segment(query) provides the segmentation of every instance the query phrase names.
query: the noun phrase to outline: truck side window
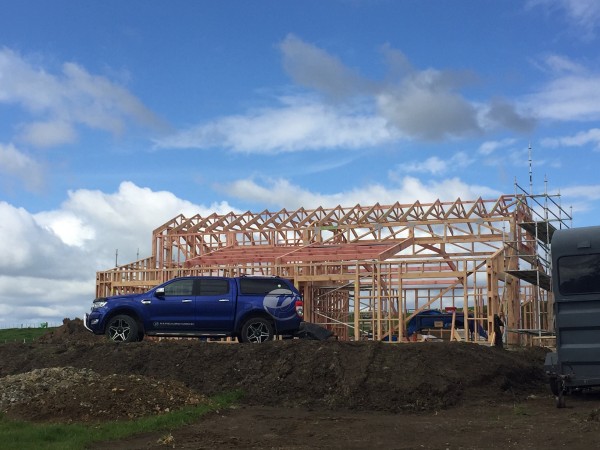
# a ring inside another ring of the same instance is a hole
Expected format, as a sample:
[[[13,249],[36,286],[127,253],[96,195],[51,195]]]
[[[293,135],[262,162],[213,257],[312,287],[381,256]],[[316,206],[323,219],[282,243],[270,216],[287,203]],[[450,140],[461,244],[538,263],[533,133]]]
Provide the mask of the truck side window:
[[[600,254],[583,255],[563,256],[558,259],[558,272],[559,290],[561,294],[566,295],[600,293]]]
[[[194,280],[193,279],[185,280],[178,280],[165,286],[165,296],[192,296]]]
[[[284,281],[277,279],[262,279],[242,278],[240,281],[240,286],[241,294],[250,295],[265,295],[275,290],[279,290],[279,293],[292,294],[292,291]],[[285,289],[285,292],[280,291]]]
[[[199,279],[199,286],[200,286],[198,295],[203,296],[212,296],[228,294],[230,284],[229,280],[225,279]]]

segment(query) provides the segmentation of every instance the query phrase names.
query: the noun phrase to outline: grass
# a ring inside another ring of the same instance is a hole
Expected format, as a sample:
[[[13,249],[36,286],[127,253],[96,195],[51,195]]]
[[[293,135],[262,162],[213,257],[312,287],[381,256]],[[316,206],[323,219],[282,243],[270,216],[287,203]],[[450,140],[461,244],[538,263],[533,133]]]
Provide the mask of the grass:
[[[529,415],[529,413],[527,409],[524,405],[520,404],[515,404],[513,407],[513,412],[515,415],[524,416]]]
[[[0,329],[0,343],[11,342],[17,341],[18,342],[31,342],[41,336],[56,328],[13,328],[11,329]]]
[[[139,433],[156,432],[166,432],[161,439],[167,441],[172,438],[171,431],[193,422],[203,415],[233,405],[241,396],[241,392],[233,392],[214,397],[208,404],[188,408],[157,416],[146,417],[131,421],[108,422],[93,424],[82,424],[78,423],[62,424],[35,423],[10,420],[4,417],[0,417],[0,445],[3,450],[79,450],[98,442],[122,439]]]

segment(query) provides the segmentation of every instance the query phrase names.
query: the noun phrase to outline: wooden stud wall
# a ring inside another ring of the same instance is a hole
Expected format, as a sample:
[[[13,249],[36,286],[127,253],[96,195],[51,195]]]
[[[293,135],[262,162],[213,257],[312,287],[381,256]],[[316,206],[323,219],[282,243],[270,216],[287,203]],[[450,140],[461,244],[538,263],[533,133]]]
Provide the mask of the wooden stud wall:
[[[98,297],[119,293],[139,292],[178,276],[201,275],[276,275],[292,279],[304,295],[306,320],[326,325],[342,339],[406,341],[406,324],[415,314],[426,309],[455,309],[485,328],[492,339],[492,315],[502,310],[507,315],[509,328],[544,325],[533,315],[545,298],[528,293],[520,280],[505,273],[506,268],[518,268],[520,263],[507,243],[519,238],[518,220],[532,220],[526,197],[506,195],[494,200],[484,200],[422,203],[306,209],[287,211],[250,213],[186,217],[179,215],[155,230],[152,237],[152,256],[141,260],[97,273],[96,291]],[[456,340],[469,335],[463,330],[453,335]],[[521,340],[518,334],[511,338],[511,343],[518,344]]]

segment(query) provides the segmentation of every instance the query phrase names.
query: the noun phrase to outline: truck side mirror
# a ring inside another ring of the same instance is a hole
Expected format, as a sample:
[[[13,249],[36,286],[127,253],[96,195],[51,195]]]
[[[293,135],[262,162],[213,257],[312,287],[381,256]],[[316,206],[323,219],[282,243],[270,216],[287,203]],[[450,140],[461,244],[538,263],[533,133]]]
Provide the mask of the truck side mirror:
[[[158,297],[164,297],[165,295],[165,291],[164,287],[160,287],[155,290],[155,296]]]

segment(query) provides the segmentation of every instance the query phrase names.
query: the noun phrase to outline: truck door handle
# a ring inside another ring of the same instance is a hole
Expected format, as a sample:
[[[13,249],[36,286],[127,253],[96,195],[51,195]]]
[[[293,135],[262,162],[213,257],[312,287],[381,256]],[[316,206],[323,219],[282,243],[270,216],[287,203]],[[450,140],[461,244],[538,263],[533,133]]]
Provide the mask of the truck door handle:
[[[229,302],[230,300],[225,298],[224,299],[220,299],[217,301],[222,302]]]
[[[193,301],[190,299],[186,299],[182,300],[182,303],[190,303]]]
[[[143,304],[151,304],[151,300],[147,299],[143,300],[140,302]]]

